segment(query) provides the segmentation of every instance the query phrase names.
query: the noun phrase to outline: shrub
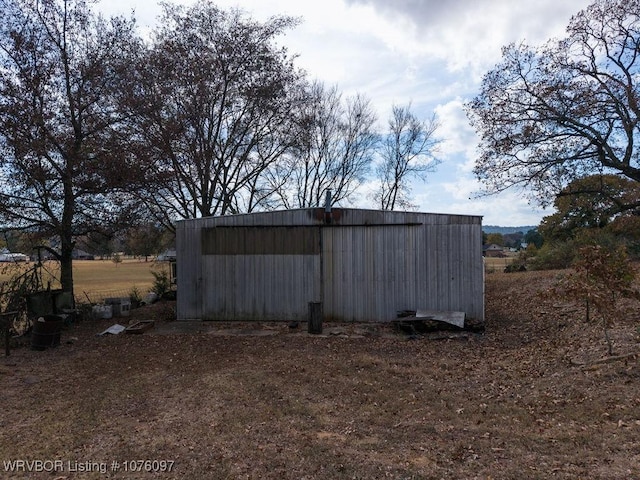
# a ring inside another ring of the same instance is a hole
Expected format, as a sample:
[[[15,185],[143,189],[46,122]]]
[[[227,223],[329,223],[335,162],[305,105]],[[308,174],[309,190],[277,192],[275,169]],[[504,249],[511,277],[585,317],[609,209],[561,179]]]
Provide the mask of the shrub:
[[[606,251],[612,252],[625,245],[621,238],[619,238],[607,231],[602,229],[582,229],[577,231],[574,238],[563,240],[556,240],[552,242],[546,242],[538,251],[535,257],[531,259],[527,266],[533,270],[541,270],[564,269],[571,267],[579,258],[578,253],[581,248],[598,246],[602,248]]]
[[[123,262],[123,259],[121,254],[117,253],[112,256],[112,261],[116,266],[116,267],[121,263]]]
[[[156,293],[160,299],[166,292],[170,291],[170,280],[168,271],[165,269],[159,269],[157,270],[152,270],[151,272],[154,277],[154,283],[152,288],[152,292]]]
[[[526,266],[524,263],[518,262],[517,261],[507,265],[504,269],[504,273],[506,273],[523,272],[527,270]]]
[[[633,287],[635,276],[635,272],[630,264],[626,252],[622,246],[615,249],[606,248],[599,245],[581,247],[578,252],[573,272],[555,286],[553,293],[563,298],[568,297],[579,303],[584,303],[586,321],[590,321],[591,308],[600,315],[610,356],[613,352],[613,348],[608,329],[611,319],[620,314],[617,300],[621,297],[638,298],[638,293]]]
[[[129,298],[131,302],[131,306],[132,308],[136,308],[140,306],[141,305],[143,300],[141,294],[139,290],[135,285],[131,290],[129,294]]]
[[[528,263],[529,268],[533,270],[542,270],[565,269],[569,267],[574,260],[575,254],[575,246],[573,241],[561,242],[545,243],[538,251],[535,257],[530,259]]]

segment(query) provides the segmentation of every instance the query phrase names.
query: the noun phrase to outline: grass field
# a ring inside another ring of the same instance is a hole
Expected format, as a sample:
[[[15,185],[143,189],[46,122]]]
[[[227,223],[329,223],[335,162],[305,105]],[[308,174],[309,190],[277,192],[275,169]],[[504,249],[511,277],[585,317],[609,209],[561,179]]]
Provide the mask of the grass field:
[[[512,255],[499,258],[495,257],[485,257],[484,259],[485,271],[488,273],[501,272],[517,258],[517,255]]]
[[[152,272],[164,270],[168,271],[168,262],[147,262],[143,260],[127,259],[115,264],[112,260],[78,260],[73,262],[74,282],[74,289],[77,301],[83,302],[97,303],[106,297],[115,296],[129,296],[135,288],[139,294],[144,295],[152,288],[155,279]],[[38,271],[45,286],[50,283],[52,289],[59,288],[59,265],[55,262],[44,262],[43,266]],[[36,268],[35,262],[29,264],[6,264],[0,270],[0,281],[5,281],[17,272]]]
[[[93,302],[95,297],[105,296],[127,296],[135,287],[142,296],[153,287],[154,277],[151,271],[168,270],[168,263],[148,262],[136,260],[126,260],[117,264],[110,260],[96,260],[92,261],[74,261],[74,278],[76,297],[83,295],[89,296]],[[110,292],[123,292],[117,295],[106,294]]]

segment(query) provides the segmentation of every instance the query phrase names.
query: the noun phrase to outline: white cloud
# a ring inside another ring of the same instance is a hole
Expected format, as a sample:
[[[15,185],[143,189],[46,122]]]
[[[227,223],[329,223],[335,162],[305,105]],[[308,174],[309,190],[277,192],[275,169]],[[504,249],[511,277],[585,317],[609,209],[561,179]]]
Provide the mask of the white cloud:
[[[464,101],[459,97],[450,101],[445,104],[436,106],[435,112],[439,121],[438,136],[444,139],[440,147],[442,154],[446,157],[457,154],[464,154],[467,158],[472,156],[475,150],[476,138],[475,133],[469,124],[464,108]]]
[[[311,78],[338,85],[343,94],[363,93],[370,98],[378,113],[381,127],[385,125],[393,104],[406,105],[410,102],[415,113],[426,119],[435,111],[442,124],[437,134],[443,138],[441,153],[443,162],[425,183],[415,183],[412,197],[421,210],[485,215],[485,222],[506,225],[537,224],[543,213],[533,208],[515,191],[493,197],[470,200],[480,188],[472,173],[476,152],[477,139],[461,106],[477,93],[482,75],[500,61],[501,47],[511,42],[524,41],[535,46],[553,37],[562,36],[571,16],[590,4],[592,0],[539,0],[526,2],[509,0],[326,0],[319,2],[292,0],[213,0],[221,8],[239,7],[260,21],[274,15],[289,15],[303,18],[303,23],[280,39],[291,53],[299,54],[298,65],[306,70]],[[134,7],[141,27],[150,28],[161,10],[157,3],[146,0],[103,0],[99,7],[108,13],[127,13]],[[176,3],[190,4],[196,0],[182,0]],[[362,202],[366,202],[366,195],[361,195]]]
[[[417,38],[407,44],[420,46],[415,50],[424,56],[446,60],[449,68],[453,71],[459,72],[465,69],[470,69],[477,74],[492,66],[495,59],[499,58],[501,46],[512,42],[525,41],[531,44],[540,44],[550,38],[561,36],[571,16],[592,3],[588,0],[575,0],[559,2],[555,0],[538,0],[534,2],[514,2],[510,0],[449,0],[445,2],[438,0],[347,0],[348,4],[372,6],[404,32]],[[407,21],[412,24],[414,28],[407,28]]]
[[[505,192],[491,197],[477,198],[474,193],[478,191],[479,186],[473,178],[463,177],[453,182],[427,183],[414,198],[421,206],[422,211],[442,213],[474,215],[483,216],[483,224],[488,225],[516,226],[531,225],[538,225],[542,216],[549,214],[524,202],[523,202],[516,192]]]

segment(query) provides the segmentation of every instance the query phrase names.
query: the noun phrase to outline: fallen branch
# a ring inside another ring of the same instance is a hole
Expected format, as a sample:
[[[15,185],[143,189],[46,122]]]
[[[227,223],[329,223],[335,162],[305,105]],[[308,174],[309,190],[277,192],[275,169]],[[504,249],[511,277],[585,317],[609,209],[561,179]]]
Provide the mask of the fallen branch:
[[[571,359],[570,362],[574,365],[583,367],[587,367],[605,364],[636,357],[640,356],[640,352],[632,352],[634,353],[623,354],[625,355],[611,356],[607,357],[588,362],[582,362],[575,360]]]

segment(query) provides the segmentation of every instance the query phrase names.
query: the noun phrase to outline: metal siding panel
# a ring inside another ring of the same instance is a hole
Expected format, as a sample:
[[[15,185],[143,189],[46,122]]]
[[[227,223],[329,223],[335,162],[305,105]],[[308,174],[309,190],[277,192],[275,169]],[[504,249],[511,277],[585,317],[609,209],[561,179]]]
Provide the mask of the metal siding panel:
[[[404,249],[405,249],[404,266],[406,274],[407,287],[406,290],[407,294],[406,301],[407,309],[409,305],[416,305],[417,298],[416,293],[418,286],[418,279],[416,275],[416,267],[418,262],[416,245],[417,245],[416,239],[419,229],[417,228],[408,229],[406,241]]]
[[[193,241],[199,237],[199,225],[194,222],[179,222],[176,228],[176,254],[180,261],[177,265],[177,283],[180,287],[181,295],[178,295],[177,306],[177,318],[181,320],[187,320],[200,318],[201,314],[201,307],[200,296],[202,287],[201,283],[203,274],[201,268],[200,262],[198,262],[199,254],[198,244]]]
[[[397,273],[398,267],[395,263],[396,257],[394,237],[399,233],[396,228],[381,228],[379,232],[376,232],[378,236],[379,250],[379,257],[383,265],[383,283],[379,284],[383,289],[384,292],[378,292],[383,295],[384,301],[381,310],[388,311],[393,303],[398,302],[398,278]]]
[[[247,306],[255,296],[259,295],[256,288],[256,282],[258,285],[260,275],[259,271],[251,276],[247,273],[250,268],[249,263],[250,259],[242,255],[238,255],[229,258],[232,265],[232,273],[229,277],[233,279],[232,292],[233,298],[232,307],[233,315],[238,318],[243,318],[249,310]]]
[[[475,303],[478,300],[474,298],[473,282],[477,281],[477,274],[474,270],[473,261],[474,263],[473,232],[474,230],[472,225],[467,225],[462,228],[462,237],[464,240],[464,251],[466,255],[465,262],[465,271],[461,272],[464,280],[464,291],[466,295],[464,299],[465,303],[465,312],[469,311],[469,316],[475,316]]]
[[[353,259],[349,248],[349,244],[345,238],[348,232],[348,227],[329,229],[335,240],[334,254],[332,258],[333,270],[334,274],[332,278],[325,277],[325,282],[324,284],[325,292],[329,291],[333,301],[333,309],[330,313],[338,320],[343,319],[345,312],[345,303],[352,301],[352,296],[351,292],[348,288],[346,280],[347,276],[351,277],[353,274]]]
[[[350,319],[351,321],[362,320],[368,320],[371,318],[372,302],[372,294],[375,290],[375,285],[373,285],[371,276],[374,248],[371,248],[372,240],[376,238],[375,231],[378,227],[367,228],[351,227],[352,235],[354,257],[356,261],[354,267],[357,271],[358,276],[357,282],[351,285],[354,301],[355,299],[355,308]]]
[[[473,282],[471,285],[471,295],[474,300],[473,307],[473,316],[476,320],[484,322],[484,266],[482,254],[482,228],[480,224],[471,229],[470,240],[470,254],[472,257],[471,263],[473,270]]]
[[[181,257],[182,261],[180,268],[177,268],[177,280],[178,284],[183,286],[182,288],[186,290],[184,296],[177,298],[177,314],[178,320],[185,318],[190,318],[194,316],[193,308],[192,307],[195,303],[194,293],[195,285],[193,281],[195,278],[192,265],[190,261],[191,259],[187,254],[189,247],[187,231],[188,225],[181,223],[176,226],[176,255]]]
[[[201,262],[203,271],[202,291],[200,301],[202,305],[202,319],[209,319],[216,313],[215,309],[222,309],[226,308],[226,304],[227,294],[226,289],[215,287],[220,278],[225,278],[227,274],[226,263],[226,257],[203,257]]]
[[[325,282],[324,284],[325,292],[329,292],[332,299],[333,308],[328,314],[338,320],[344,320],[348,312],[352,312],[357,308],[354,303],[356,302],[351,286],[357,273],[354,268],[355,261],[353,253],[350,227],[341,227],[328,229],[333,236],[335,241],[333,255],[331,260],[333,267],[333,276],[330,278],[325,276]]]
[[[468,254],[465,250],[467,236],[463,225],[457,224],[450,229],[453,236],[453,240],[455,247],[455,255],[452,262],[452,275],[455,281],[452,301],[458,306],[455,310],[466,310],[467,300],[465,297],[469,292],[466,287],[466,279],[470,273],[465,265],[468,261]]]
[[[464,234],[458,224],[448,227],[449,241],[452,247],[452,254],[450,258],[450,264],[451,286],[449,303],[450,307],[446,310],[465,310],[466,301],[464,297],[467,293],[464,288],[464,279],[465,275],[463,271],[462,265],[465,254],[463,247]]]
[[[351,321],[371,319],[374,309],[374,304],[372,296],[376,289],[373,279],[373,264],[375,257],[377,246],[371,241],[377,238],[376,233],[377,227],[367,228],[351,227],[354,257],[355,261],[354,268],[357,273],[357,281],[351,285],[355,306],[350,319]]]
[[[345,283],[350,292],[350,302],[346,304],[343,315],[350,321],[354,321],[368,318],[370,293],[373,288],[367,273],[371,270],[370,263],[372,260],[372,250],[370,240],[373,231],[376,227],[370,228],[349,227],[349,235],[347,240],[350,242],[350,249],[353,260],[352,268],[356,278],[345,278]]]
[[[330,287],[334,289],[334,300],[337,307],[335,312],[341,320],[346,316],[348,311],[352,312],[357,308],[355,305],[356,300],[351,289],[351,282],[349,280],[357,276],[354,266],[356,262],[353,257],[353,253],[351,237],[351,231],[349,227],[337,229],[340,247],[338,251],[338,255],[334,259],[334,263],[337,273],[337,281]]]
[[[451,279],[448,291],[448,300],[444,309],[465,311],[468,317],[480,320],[484,318],[483,309],[484,301],[482,291],[483,285],[481,247],[479,247],[481,227],[476,224],[465,225],[455,224],[448,228],[449,257],[448,274]]]
[[[439,284],[440,297],[439,310],[450,310],[451,300],[452,281],[451,268],[451,260],[454,253],[451,244],[449,228],[446,226],[439,226],[438,231],[439,241],[439,257],[438,255],[439,269],[438,276],[435,281]]]
[[[398,239],[398,250],[403,253],[398,259],[399,265],[401,265],[401,300],[394,306],[394,310],[407,309],[416,304],[416,290],[417,286],[415,273],[416,265],[416,245],[415,241],[416,233],[419,227],[409,227],[404,230],[404,235]]]
[[[332,229],[336,239],[337,248],[335,249],[333,258],[334,272],[333,282],[330,286],[334,303],[335,313],[339,319],[344,315],[344,302],[351,299],[351,292],[348,291],[345,282],[345,274],[352,275],[352,264],[345,261],[345,259],[351,260],[350,251],[345,251],[346,246],[345,238],[347,231],[346,227],[337,229]]]
[[[385,310],[387,299],[389,293],[384,293],[386,281],[386,268],[385,253],[382,242],[378,241],[381,230],[377,227],[364,229],[363,233],[367,235],[367,240],[366,245],[363,245],[362,250],[366,252],[370,269],[368,276],[370,284],[366,287],[371,291],[375,292],[373,298],[368,298],[364,301],[373,307],[369,317],[374,318],[379,318],[380,314]]]
[[[322,241],[321,262],[322,260],[321,291],[320,301],[323,303],[324,314],[327,318],[334,313],[336,308],[333,296],[333,290],[328,288],[327,285],[331,285],[334,281],[336,271],[334,261],[336,255],[337,245],[336,236],[339,229],[322,229],[320,233]]]
[[[255,297],[256,309],[253,313],[257,318],[276,315],[276,311],[272,307],[269,293],[273,292],[279,296],[282,295],[280,291],[284,285],[281,278],[279,284],[272,284],[272,278],[276,271],[276,264],[277,256],[273,255],[261,255],[256,257],[254,261],[260,262],[259,268],[256,269],[256,274],[253,283],[253,290]]]
[[[414,245],[414,241],[408,239],[409,235],[416,236],[409,231],[414,227],[387,228],[382,226],[364,228],[356,227],[345,227],[329,229],[332,242],[326,241],[325,257],[327,265],[325,281],[325,306],[329,315],[340,320],[356,320],[361,321],[393,319],[397,310],[407,308],[410,295],[417,296],[415,292],[415,266],[404,268],[407,262],[414,262],[415,258],[413,252],[407,251],[407,245]]]
[[[433,309],[436,309],[438,294],[437,287],[434,283],[434,272],[436,265],[435,258],[437,258],[437,245],[436,230],[433,225],[425,226],[425,235],[426,239],[425,246],[426,251],[422,274],[424,278],[426,297],[424,300],[427,304],[427,306],[434,305]]]
[[[356,293],[356,308],[354,312],[353,320],[367,320],[372,318],[376,310],[376,304],[371,294],[377,291],[377,286],[374,280],[374,269],[380,253],[380,245],[376,242],[378,227],[364,228],[352,227],[355,239],[354,244],[354,249],[357,259],[357,265],[358,273],[357,284],[353,286]]]
[[[208,320],[306,320],[308,302],[319,300],[319,256],[304,255],[221,255],[206,257],[207,270],[219,272],[209,276],[203,301],[205,308],[202,318]]]
[[[208,276],[210,282],[207,288],[209,300],[202,298],[206,307],[203,318],[214,320],[275,320],[306,319],[308,301],[319,301],[319,255],[287,255],[253,254],[251,255],[226,255],[208,256],[203,259],[211,272]],[[264,224],[264,220],[270,219],[279,224],[278,216],[273,217],[257,216],[237,216],[221,219],[224,225],[247,225],[252,218],[256,218]],[[287,236],[273,234],[268,244],[268,250],[283,251],[290,240]],[[303,240],[307,244],[310,237],[306,236]],[[320,241],[316,231],[315,240]]]
[[[444,301],[441,305],[441,310],[451,310],[453,305],[455,305],[454,298],[456,291],[456,281],[453,260],[457,253],[455,249],[454,242],[450,234],[450,227],[446,227],[443,233],[444,241],[448,248],[446,255],[442,260],[443,265],[446,270],[446,276],[443,276],[441,281],[443,284],[445,297]]]

